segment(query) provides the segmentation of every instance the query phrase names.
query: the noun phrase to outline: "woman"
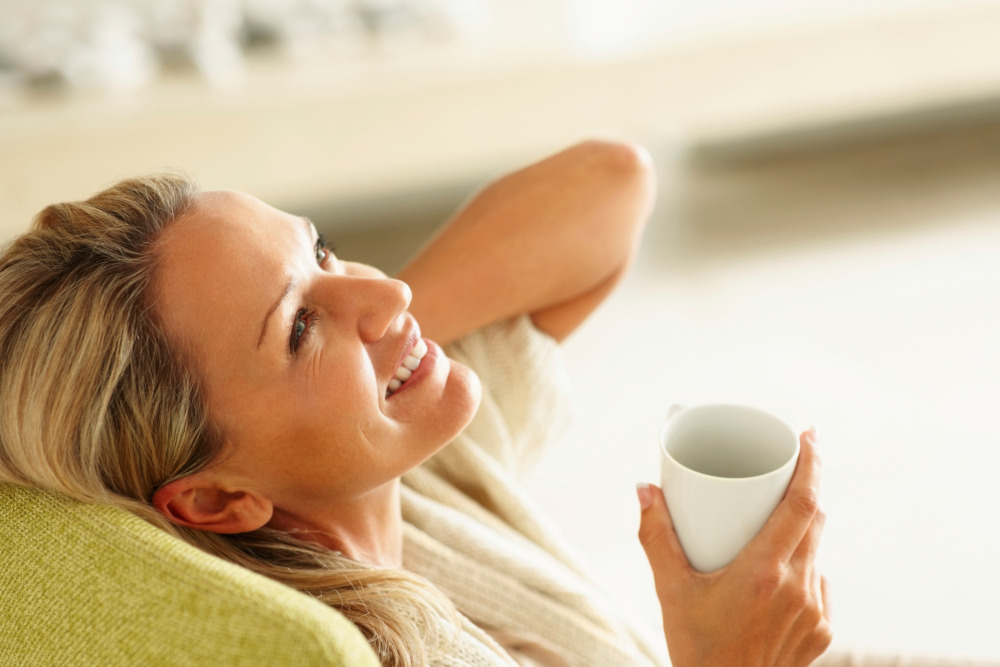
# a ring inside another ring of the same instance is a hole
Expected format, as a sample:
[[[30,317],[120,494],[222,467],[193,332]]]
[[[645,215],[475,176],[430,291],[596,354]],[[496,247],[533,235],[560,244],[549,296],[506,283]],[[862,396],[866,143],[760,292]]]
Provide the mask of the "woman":
[[[479,193],[396,279],[336,257],[310,222],[237,192],[199,192],[183,177],[162,176],[125,181],[83,202],[50,206],[38,216],[35,230],[11,243],[0,260],[0,480],[54,489],[80,500],[121,505],[200,548],[319,597],[359,625],[385,664],[650,664],[658,653],[614,614],[517,485],[517,476],[559,424],[557,345],[607,296],[631,263],[654,197],[652,167],[645,151],[620,143],[586,142],[503,178]],[[818,467],[811,434],[803,434],[801,459],[789,492],[767,527],[731,567],[712,575],[697,575],[687,566],[656,487],[640,486],[641,538],[654,572],[671,659],[675,665],[809,665],[831,641],[824,586],[813,565],[824,518],[816,506]]]

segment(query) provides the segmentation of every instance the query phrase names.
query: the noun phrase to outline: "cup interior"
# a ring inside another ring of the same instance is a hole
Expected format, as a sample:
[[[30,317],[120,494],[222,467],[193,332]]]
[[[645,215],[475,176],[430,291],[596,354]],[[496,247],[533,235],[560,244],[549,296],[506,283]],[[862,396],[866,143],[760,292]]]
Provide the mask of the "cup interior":
[[[797,435],[785,422],[765,411],[748,406],[730,405],[705,405],[685,409],[671,418],[661,433],[661,447],[664,453],[682,466],[695,472],[714,477],[729,478],[748,478],[768,474],[782,467],[796,456],[798,445]]]

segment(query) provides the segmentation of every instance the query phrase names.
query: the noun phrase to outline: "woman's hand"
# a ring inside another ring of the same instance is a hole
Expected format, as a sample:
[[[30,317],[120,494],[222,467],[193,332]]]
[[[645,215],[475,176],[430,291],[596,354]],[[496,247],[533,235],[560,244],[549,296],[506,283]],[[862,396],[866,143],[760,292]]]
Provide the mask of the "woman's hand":
[[[727,666],[786,667],[809,665],[828,648],[832,638],[825,580],[819,575],[814,563],[825,518],[817,505],[820,463],[814,448],[815,434],[809,431],[800,437],[801,451],[796,471],[784,498],[761,531],[730,565],[714,573],[700,574],[689,566],[674,530],[662,493],[653,485],[638,489],[643,508],[639,536],[653,571],[657,593],[662,608],[664,630],[673,667]]]

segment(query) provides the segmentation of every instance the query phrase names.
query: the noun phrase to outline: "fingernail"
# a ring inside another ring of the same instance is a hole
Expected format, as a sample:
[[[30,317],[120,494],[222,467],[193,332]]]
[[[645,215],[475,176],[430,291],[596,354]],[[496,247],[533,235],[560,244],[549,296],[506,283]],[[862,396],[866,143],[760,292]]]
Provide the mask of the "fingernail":
[[[646,510],[652,504],[653,498],[651,484],[640,482],[636,484],[636,490],[641,510]]]
[[[818,429],[816,425],[811,425],[808,431],[810,435],[811,442],[815,445],[818,441]]]

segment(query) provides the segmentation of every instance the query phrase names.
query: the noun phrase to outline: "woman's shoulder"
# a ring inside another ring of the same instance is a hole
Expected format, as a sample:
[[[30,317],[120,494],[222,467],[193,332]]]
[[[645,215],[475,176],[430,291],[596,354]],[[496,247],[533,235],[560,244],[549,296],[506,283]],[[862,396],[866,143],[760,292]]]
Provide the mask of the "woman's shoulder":
[[[480,366],[485,373],[494,365],[502,367],[521,364],[525,362],[546,361],[554,354],[558,354],[559,344],[555,339],[535,326],[529,313],[495,322],[472,332],[446,346],[447,355],[468,365],[478,371]]]
[[[559,343],[553,338],[535,327],[530,316],[526,314],[486,326],[449,345],[446,350],[448,356],[472,368],[479,376],[482,386],[482,401],[475,418],[460,437],[473,440],[518,476],[526,471],[550,443],[558,439],[568,425],[570,414],[570,385]]]

